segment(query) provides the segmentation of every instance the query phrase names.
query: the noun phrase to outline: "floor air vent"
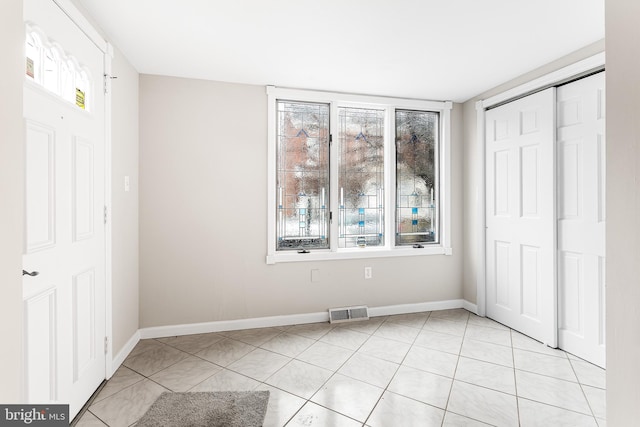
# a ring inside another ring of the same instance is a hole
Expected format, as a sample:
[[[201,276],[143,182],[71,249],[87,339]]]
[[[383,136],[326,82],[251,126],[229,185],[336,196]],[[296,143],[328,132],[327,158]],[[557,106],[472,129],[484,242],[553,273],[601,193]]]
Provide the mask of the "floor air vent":
[[[365,306],[356,306],[352,307],[337,308],[329,309],[329,313],[330,323],[337,323],[350,321],[369,320],[368,312],[368,308]]]

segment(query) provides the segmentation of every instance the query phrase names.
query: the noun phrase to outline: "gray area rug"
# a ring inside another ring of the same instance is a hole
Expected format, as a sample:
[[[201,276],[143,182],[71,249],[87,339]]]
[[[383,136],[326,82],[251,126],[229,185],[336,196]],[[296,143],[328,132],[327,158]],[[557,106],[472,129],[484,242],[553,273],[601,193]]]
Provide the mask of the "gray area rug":
[[[153,404],[135,426],[140,427],[172,427],[262,427],[265,418],[269,396],[269,391],[254,391],[250,392],[186,392],[178,393],[164,392]]]

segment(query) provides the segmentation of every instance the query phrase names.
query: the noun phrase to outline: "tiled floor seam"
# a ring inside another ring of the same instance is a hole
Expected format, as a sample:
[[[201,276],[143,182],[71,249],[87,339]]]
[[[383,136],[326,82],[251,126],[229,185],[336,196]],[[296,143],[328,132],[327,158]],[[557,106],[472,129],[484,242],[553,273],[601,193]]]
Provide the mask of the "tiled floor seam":
[[[460,414],[456,412],[447,410],[446,412],[445,410],[445,419],[447,413],[451,413],[457,415],[461,417],[467,418],[492,427],[500,427],[493,424],[486,422],[488,421],[483,421],[476,418],[471,417],[467,415]],[[443,425],[445,420],[443,418]]]
[[[209,363],[213,364],[213,365],[222,369],[225,369],[225,367],[221,365],[216,364],[216,363],[206,359],[196,353],[188,353],[192,356]]]
[[[371,410],[365,419],[362,426],[366,425],[375,410],[383,397],[388,390],[388,388],[391,383],[395,377],[398,371],[402,365],[402,363],[399,363],[394,373],[389,380],[383,390],[376,402],[373,406]]]
[[[94,413],[89,409],[88,408],[86,412],[88,412],[90,413],[103,424],[108,427],[109,427],[109,425],[97,415]]]
[[[362,424],[363,426],[367,422],[362,422],[348,415],[343,413],[336,410],[315,402],[311,400],[317,392],[308,399],[305,399],[305,403],[295,412],[289,420],[282,425],[285,426],[294,419],[299,412],[308,404],[313,404],[340,415]]]
[[[379,397],[369,413],[363,422],[363,426],[366,425],[369,420],[385,394],[388,390],[389,385],[392,383],[400,368],[403,364],[407,356],[411,350],[416,341],[419,334],[418,333],[413,340],[407,352],[402,359],[397,365],[396,370],[387,383]],[[375,332],[385,323],[389,321],[388,316],[370,335],[369,339],[374,336]],[[431,315],[430,312],[423,325],[420,329],[421,332],[424,328],[424,326]],[[364,343],[359,347],[361,348]]]
[[[597,421],[594,410],[593,410],[591,401],[589,400],[587,395],[585,392],[582,382],[581,382],[577,372],[576,371],[574,365],[571,360],[572,359],[568,357],[569,363],[580,386],[580,391],[581,389],[582,394],[586,401],[592,416],[593,416],[596,421],[596,424],[600,424]]]
[[[516,370],[530,373],[543,376],[557,380],[573,383],[574,382],[551,376],[541,374],[536,372],[532,372],[516,368],[515,359],[515,354],[513,351],[514,355],[514,376],[516,395],[516,405],[517,405],[519,425],[521,426],[519,401],[522,399],[538,403],[544,405],[550,406],[564,410],[584,415],[590,415],[576,411],[566,408],[554,405],[528,398],[522,397],[519,394],[517,380]],[[581,385],[580,385],[583,395],[588,404],[588,400]],[[589,408],[594,421],[596,420],[590,405]],[[570,363],[576,379],[578,378],[574,368]],[[513,330],[511,330],[511,338],[513,335]],[[567,356],[567,359],[571,360]],[[576,383],[580,384],[579,381]]]
[[[514,387],[516,407],[517,414],[518,420],[518,425],[521,426],[522,424],[520,411],[520,407],[518,395],[518,385],[516,371],[515,350],[513,346],[513,331],[511,328],[509,331],[510,342],[511,342],[513,370],[514,383]]]
[[[291,361],[295,360],[304,363],[309,363],[296,358],[299,354],[291,359],[289,362],[277,370],[263,381],[258,380],[247,376],[241,373],[227,367],[223,367],[223,368],[259,382],[261,384],[266,386],[275,388],[284,392],[300,398],[304,400],[304,402],[292,416],[283,424],[286,425],[293,420],[296,416],[306,405],[310,403],[314,404],[358,422],[361,422],[344,414],[314,402],[311,400],[324,386],[330,379],[334,377],[339,369],[346,364],[353,355],[348,358],[344,363],[337,368],[327,380],[323,382],[321,386],[308,398],[296,394],[276,386],[267,383],[266,381],[289,364]],[[332,328],[316,339],[312,339],[315,343],[320,342],[321,339],[335,328]],[[280,353],[262,348],[262,347],[257,346],[256,348],[261,348],[266,351],[282,355],[282,356],[289,357]],[[309,337],[291,332],[295,335],[310,339]],[[230,339],[234,338],[226,337]],[[348,349],[348,350],[352,351],[354,350]],[[245,343],[251,345],[253,344]],[[354,354],[358,351],[356,350]],[[317,365],[309,364],[315,366]],[[337,347],[344,348],[339,346]]]
[[[469,322],[469,318],[467,318],[464,331],[462,338],[462,342],[458,351],[456,363],[454,370],[451,384],[447,398],[447,401],[445,405],[445,411],[441,425],[443,427],[446,418],[446,414],[448,411],[449,404],[451,397],[452,392],[454,383],[456,380],[456,376],[461,356],[464,340]]]
[[[518,400],[519,399],[525,400],[548,406],[566,411],[578,414],[585,416],[589,416],[593,418],[594,420],[598,419],[593,414],[589,414],[575,410],[543,402],[533,399],[520,396],[516,396]]]
[[[385,319],[376,329],[375,331],[370,334],[368,338],[361,344],[360,344],[356,350],[346,349],[354,352],[336,369],[335,369],[333,373],[313,395],[308,399],[307,403],[312,401],[311,400],[316,394],[322,390],[322,387],[330,381],[338,372],[341,368],[345,366],[348,362],[362,347],[370,338],[374,336],[374,334],[387,320]],[[313,403],[344,416],[350,419],[352,419],[358,422],[361,422],[364,427],[367,421],[370,417],[383,395],[386,390],[386,386],[378,399],[375,404],[366,418],[364,422],[355,419],[347,415],[337,411],[314,402]],[[393,378],[397,372],[397,371],[402,364],[398,364],[398,367],[392,378],[389,383],[390,383]],[[306,404],[301,407],[303,407],[307,404]]]
[[[405,361],[407,356],[413,347],[419,335],[418,333],[411,344],[411,346],[398,365],[398,367],[394,373],[382,394],[381,397],[388,391],[388,387],[392,382],[399,370],[403,365]],[[431,318],[431,311],[425,320],[425,321],[419,331],[423,331],[429,318]],[[379,402],[379,400],[372,410],[367,421],[371,416],[376,407]],[[406,397],[408,396],[403,396]],[[444,420],[444,415],[443,418]]]
[[[582,384],[577,380],[575,381],[569,380],[555,376],[542,373],[530,370],[523,369],[515,367],[514,366],[514,370],[517,371],[523,372],[540,376],[566,382],[568,383],[577,384]]]

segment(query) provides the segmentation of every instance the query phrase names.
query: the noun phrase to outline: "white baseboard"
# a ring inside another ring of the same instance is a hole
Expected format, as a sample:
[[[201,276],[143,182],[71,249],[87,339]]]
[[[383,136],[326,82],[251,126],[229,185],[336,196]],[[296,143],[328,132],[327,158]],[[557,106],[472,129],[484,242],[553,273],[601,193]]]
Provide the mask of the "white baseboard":
[[[162,338],[174,336],[216,332],[247,329],[325,322],[329,322],[328,312],[322,312],[243,319],[163,326],[144,328],[140,329],[138,339]],[[369,307],[369,317],[374,317],[450,309],[464,308],[473,313],[477,313],[477,306],[462,299],[450,300],[376,307]],[[124,353],[125,349],[129,348],[127,344],[114,360],[113,367],[119,360],[118,366],[122,363],[133,347]]]
[[[121,365],[135,347],[141,338],[140,330],[137,330],[118,353],[112,360],[110,368],[107,379],[109,379]]]
[[[328,322],[329,317],[328,312],[275,316],[267,317],[220,321],[189,324],[161,326],[139,329],[141,339],[169,337],[174,336],[216,332],[237,330],[291,325],[300,324],[324,322]]]
[[[463,304],[462,308],[477,315],[478,313],[478,309],[477,304],[475,304],[465,300],[463,300]]]
[[[431,302],[405,304],[388,306],[376,307],[369,307],[369,313],[370,317],[375,317],[392,315],[416,313],[420,312],[450,309],[463,308],[463,304],[464,300],[460,299],[455,300],[450,300]]]

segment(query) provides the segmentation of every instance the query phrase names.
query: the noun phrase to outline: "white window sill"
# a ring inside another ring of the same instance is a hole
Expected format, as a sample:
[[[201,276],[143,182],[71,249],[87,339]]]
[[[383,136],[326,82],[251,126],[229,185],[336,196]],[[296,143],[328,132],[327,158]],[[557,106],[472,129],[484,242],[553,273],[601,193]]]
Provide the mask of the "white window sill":
[[[405,247],[392,249],[384,248],[379,249],[375,248],[364,248],[344,249],[337,252],[333,252],[326,250],[311,250],[307,253],[300,253],[292,251],[281,252],[266,256],[266,264],[272,264],[290,262],[324,261],[335,260],[357,259],[376,258],[401,257],[414,256],[443,255],[452,255],[452,248],[440,246],[426,246],[422,248]]]

